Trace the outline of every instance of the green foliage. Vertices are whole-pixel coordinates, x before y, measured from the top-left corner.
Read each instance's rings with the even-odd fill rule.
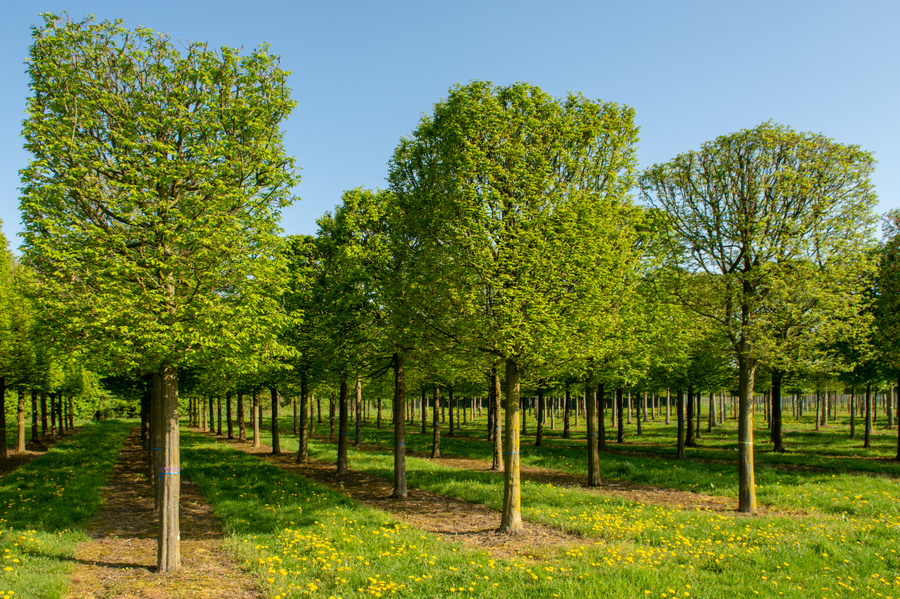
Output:
[[[613,325],[613,296],[632,264],[630,207],[626,194],[631,184],[637,131],[631,108],[588,100],[573,93],[560,101],[525,83],[500,88],[484,81],[452,87],[449,97],[436,105],[432,116],[425,117],[409,139],[402,140],[392,160],[390,179],[403,219],[398,234],[415,242],[410,259],[420,292],[421,319],[435,335],[501,357],[515,356],[534,365],[590,354],[593,342]]]
[[[32,95],[23,132],[32,160],[22,172],[23,190],[21,209],[25,226],[25,257],[39,273],[44,291],[38,300],[59,331],[97,342],[98,356],[123,367],[157,368],[164,364],[184,363],[196,350],[225,346],[254,335],[261,306],[272,302],[260,287],[277,245],[278,210],[292,201],[289,190],[296,180],[292,159],[284,155],[280,124],[294,106],[277,60],[264,46],[244,57],[227,47],[217,51],[195,42],[180,51],[170,39],[146,29],[130,31],[113,22],[73,21],[47,14],[43,27],[35,28],[29,68]]]

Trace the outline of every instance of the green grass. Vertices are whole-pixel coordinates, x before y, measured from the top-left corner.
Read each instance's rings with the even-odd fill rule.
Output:
[[[76,543],[87,538],[79,527],[100,508],[102,492],[125,436],[132,424],[116,421],[107,422],[84,425],[81,433],[62,440],[45,454],[0,479],[0,552],[3,564],[0,573],[0,596],[52,598],[62,596],[72,564],[71,560]]]
[[[408,584],[390,596],[407,597],[507,596],[708,597],[762,596],[767,597],[900,597],[900,560],[895,543],[900,534],[896,487],[892,500],[867,491],[855,502],[894,506],[891,512],[861,517],[837,512],[801,517],[769,516],[751,517],[735,514],[671,509],[592,494],[581,490],[526,483],[523,490],[524,518],[580,533],[582,540],[564,549],[532,547],[532,558],[490,564],[485,556],[450,543],[436,543],[432,536],[407,528],[335,494],[245,456],[232,457],[225,448],[203,440],[203,453],[190,462],[208,469],[208,478],[202,485],[231,525],[232,544],[267,583],[273,596],[302,597],[309,584],[319,587],[314,596],[374,597],[371,578],[377,574],[383,583]],[[497,508],[502,492],[501,478],[489,473],[456,470],[421,459],[408,459],[409,484]],[[350,450],[351,467],[389,478],[392,458],[386,453]],[[336,456],[333,444],[312,443],[313,455],[330,461]],[[398,530],[392,544],[382,545],[384,530]],[[322,569],[321,556],[336,556],[330,571]],[[288,434],[281,439],[285,450],[295,449],[295,440]],[[350,568],[329,587],[335,568]],[[256,478],[261,468],[272,472],[273,480]],[[424,572],[435,573],[434,580],[414,580]],[[844,489],[843,474],[828,483]],[[471,582],[487,574],[489,585]],[[415,543],[418,559],[408,548]],[[394,548],[407,547],[399,556]]]

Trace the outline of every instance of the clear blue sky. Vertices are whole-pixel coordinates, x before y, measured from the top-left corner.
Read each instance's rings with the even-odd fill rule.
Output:
[[[250,49],[266,41],[292,73],[290,83],[299,106],[287,124],[287,149],[302,167],[302,182],[294,192],[302,199],[283,214],[286,233],[316,233],[316,219],[339,202],[342,191],[356,187],[384,187],[388,161],[400,137],[407,135],[454,83],[482,79],[501,84],[527,80],[555,96],[578,90],[588,97],[632,105],[641,128],[639,152],[641,167],[665,161],[708,140],[770,119],[798,130],[820,132],[843,143],[854,143],[874,152],[879,162],[874,180],[881,202],[879,211],[900,207],[900,3],[895,0],[657,1],[468,1],[231,1],[156,0],[144,2],[73,0],[8,0],[0,24],[0,80],[5,81],[0,100],[0,217],[11,246],[19,245],[18,172],[28,161],[20,135],[28,86],[24,63],[33,25],[40,22],[39,13],[67,11],[74,18],[123,19],[127,27],[145,26],[180,39]]]

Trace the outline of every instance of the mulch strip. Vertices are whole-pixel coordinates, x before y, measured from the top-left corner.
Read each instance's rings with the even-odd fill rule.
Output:
[[[140,434],[137,428],[128,435],[111,479],[104,492],[104,508],[87,524],[86,531],[92,540],[79,544],[74,559],[77,564],[70,581],[68,599],[112,597],[149,599],[190,598],[248,599],[261,597],[260,592],[240,566],[223,547],[221,526],[195,485],[182,476],[180,514],[182,571],[164,575],[156,574],[157,528],[158,519],[153,515],[154,500],[152,488],[147,475],[146,453],[141,447]]]

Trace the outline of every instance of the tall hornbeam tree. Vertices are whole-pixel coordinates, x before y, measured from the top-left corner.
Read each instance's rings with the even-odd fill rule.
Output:
[[[31,90],[23,132],[32,160],[22,172],[21,212],[26,229],[24,258],[34,267],[45,289],[41,306],[61,330],[95,344],[115,366],[138,368],[153,375],[152,408],[162,450],[155,466],[162,502],[159,533],[158,570],[166,573],[180,568],[178,506],[180,485],[177,370],[198,352],[238,343],[254,330],[256,320],[249,316],[268,300],[255,290],[257,275],[276,254],[280,209],[294,201],[289,191],[298,179],[292,158],[285,155],[281,124],[293,108],[286,73],[264,45],[244,57],[230,48],[214,49],[202,43],[177,43],[148,29],[127,30],[118,22],[73,21],[64,16],[45,15],[43,25],[34,28],[28,68]]]
[[[694,151],[677,156],[669,162],[651,167],[640,178],[644,197],[667,215],[674,261],[686,272],[703,276],[706,284],[701,298],[692,286],[676,292],[684,304],[710,320],[729,341],[739,369],[739,511],[756,512],[751,402],[757,365],[775,345],[771,337],[787,319],[797,324],[797,330],[818,320],[795,315],[803,308],[786,286],[799,284],[803,277],[827,281],[830,290],[836,277],[859,292],[865,277],[856,271],[857,267],[867,268],[866,252],[872,246],[875,198],[870,181],[875,159],[857,146],[840,144],[821,135],[799,132],[768,122],[752,129],[722,136]],[[808,293],[802,293],[798,301],[807,301]]]
[[[514,533],[521,530],[519,459],[519,396],[522,371],[566,359],[585,359],[593,355],[594,342],[613,325],[614,290],[632,264],[632,208],[627,193],[632,184],[637,132],[630,107],[590,100],[575,94],[556,100],[535,87],[524,83],[503,87],[480,81],[452,88],[448,97],[436,105],[432,116],[425,116],[411,137],[402,140],[392,159],[390,180],[407,232],[402,235],[417,241],[409,258],[410,277],[421,277],[418,321],[443,343],[486,354],[505,364],[505,486],[500,531]]]

